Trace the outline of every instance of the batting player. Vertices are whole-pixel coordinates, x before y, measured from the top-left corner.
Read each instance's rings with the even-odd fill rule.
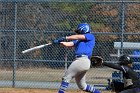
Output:
[[[85,23],[80,23],[82,24],[79,24],[75,32],[78,34],[74,35],[73,35],[59,38],[53,41],[54,44],[58,44],[62,45],[66,47],[75,47],[75,59],[72,63],[68,68],[68,69],[62,79],[61,85],[59,90],[58,93],[64,93],[67,88],[69,84],[71,79],[75,78],[77,84],[80,89],[87,92],[94,93],[102,93],[98,90],[94,88],[96,87],[91,86],[86,84],[86,80],[85,75],[86,77],[86,72],[89,70],[90,66],[90,57],[92,56],[92,52],[95,45],[95,39],[94,35],[90,33],[90,28],[89,24]],[[69,40],[69,42],[64,42],[65,40]]]

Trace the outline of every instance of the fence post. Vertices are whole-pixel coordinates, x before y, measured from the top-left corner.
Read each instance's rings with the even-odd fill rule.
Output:
[[[14,12],[15,17],[14,24],[14,55],[13,68],[13,80],[12,83],[13,81],[12,85],[13,89],[15,87],[16,73],[15,74],[16,70],[16,38],[17,24],[17,2],[14,2],[15,9]]]
[[[124,38],[125,28],[124,30],[125,26],[125,4],[122,0],[121,7],[121,51],[120,51],[122,55],[123,53],[123,46]]]
[[[68,54],[66,52],[65,57],[65,73],[67,70],[67,65],[68,67],[67,63],[67,60]]]

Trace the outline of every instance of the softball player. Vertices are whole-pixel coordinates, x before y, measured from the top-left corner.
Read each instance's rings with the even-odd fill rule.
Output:
[[[86,23],[83,23],[79,24],[75,32],[78,34],[74,35],[73,35],[59,38],[53,41],[54,44],[60,44],[66,47],[75,47],[75,59],[72,63],[68,68],[68,69],[62,79],[61,85],[59,90],[58,93],[64,93],[67,88],[69,84],[71,79],[75,78],[77,84],[80,89],[87,92],[94,93],[102,93],[98,90],[94,88],[96,87],[91,86],[86,84],[86,80],[85,75],[86,77],[86,72],[89,70],[90,66],[90,57],[92,56],[92,52],[95,45],[95,39],[94,35],[90,33],[90,26]],[[64,40],[70,40],[70,42],[64,42]]]
[[[108,67],[119,70],[123,72],[123,80],[122,84],[121,82],[113,82],[113,86],[114,88],[118,87],[118,89],[114,89],[116,90],[116,93],[140,93],[140,80],[138,76],[138,73],[131,68],[133,68],[132,66],[132,62],[129,56],[125,55],[122,55],[119,59],[119,65],[115,65],[114,63],[110,63],[104,62],[103,63],[104,66],[108,66]],[[119,83],[121,87],[121,89],[119,89]],[[122,85],[124,86],[121,86]]]

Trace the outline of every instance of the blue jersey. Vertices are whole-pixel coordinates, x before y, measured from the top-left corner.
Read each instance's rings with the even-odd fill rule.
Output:
[[[90,58],[92,56],[92,52],[95,45],[95,38],[93,34],[87,33],[88,34],[84,34],[86,38],[86,40],[73,40],[73,41],[75,48],[75,55],[79,55],[78,56],[82,55],[86,55]]]

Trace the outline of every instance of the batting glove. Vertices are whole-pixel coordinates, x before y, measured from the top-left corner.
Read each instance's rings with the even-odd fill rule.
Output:
[[[64,41],[65,39],[66,41],[66,37],[63,37],[56,39],[60,42]]]
[[[53,41],[53,44],[61,44],[59,43],[63,41],[66,40],[66,37],[63,37],[59,38]]]
[[[59,44],[61,43],[57,40],[55,40],[54,39],[53,44]]]

